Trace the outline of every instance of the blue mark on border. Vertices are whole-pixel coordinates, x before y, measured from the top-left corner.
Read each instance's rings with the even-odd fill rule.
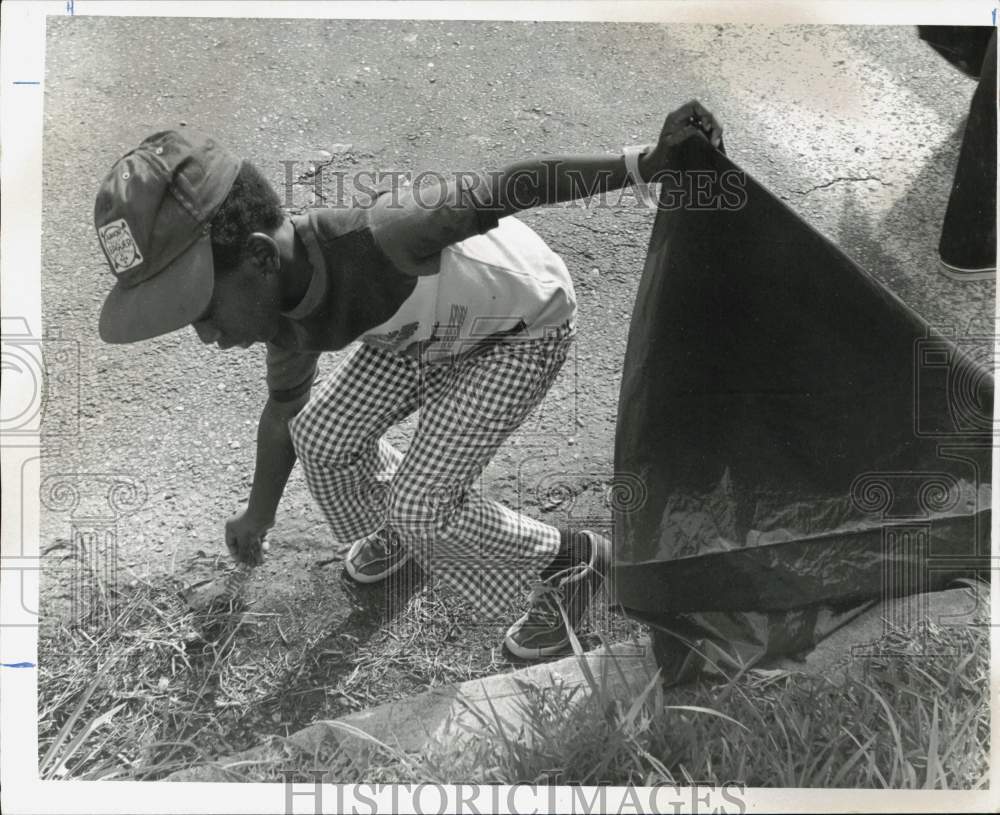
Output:
[[[0,663],[0,666],[8,668],[34,668],[35,664],[31,662],[19,662],[17,663]]]
[[[71,16],[75,15],[74,14],[74,0],[66,0],[66,13]]]
[[[41,81],[13,81],[13,84],[18,85],[39,85]]]

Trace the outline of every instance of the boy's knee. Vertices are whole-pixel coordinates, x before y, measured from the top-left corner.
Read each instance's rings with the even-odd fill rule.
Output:
[[[460,494],[453,485],[443,483],[438,485],[420,480],[408,480],[405,474],[397,474],[393,480],[388,503],[388,522],[401,536],[412,539],[431,538],[446,532],[460,506]]]
[[[297,457],[301,460],[311,460],[311,455],[310,438],[313,434],[308,428],[310,425],[305,422],[308,407],[306,407],[288,421],[288,429],[293,448]]]

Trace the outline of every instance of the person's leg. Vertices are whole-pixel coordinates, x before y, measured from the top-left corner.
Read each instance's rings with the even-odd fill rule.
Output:
[[[481,618],[495,618],[510,607],[553,561],[566,541],[557,529],[482,497],[472,484],[498,448],[541,401],[562,366],[573,337],[567,331],[545,340],[513,342],[495,347],[471,359],[456,364],[446,382],[428,390],[422,403],[419,425],[410,448],[393,478],[389,511],[389,523],[435,585],[451,588],[473,603]]]
[[[953,185],[942,228],[939,249],[944,274],[962,280],[991,279],[996,273],[996,183],[997,161],[996,142],[997,134],[996,35],[994,31],[987,49],[978,86],[973,96]]]
[[[413,412],[417,406],[419,372],[416,362],[361,345],[315,390],[305,407],[289,424],[292,440],[311,493],[323,512],[336,539],[341,542],[355,541],[378,531],[385,523],[387,486],[402,458],[402,454],[381,437],[387,430]]]

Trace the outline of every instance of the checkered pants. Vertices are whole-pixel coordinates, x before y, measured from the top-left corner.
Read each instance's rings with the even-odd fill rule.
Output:
[[[346,544],[389,524],[435,586],[456,590],[473,604],[478,617],[492,619],[504,613],[556,554],[559,546],[558,530],[483,497],[473,484],[499,447],[540,403],[562,367],[576,331],[567,324],[543,339],[501,341],[468,357],[430,364],[360,345],[312,394],[306,406],[289,425],[295,449],[310,488],[338,540]],[[405,456],[383,438],[383,433],[419,408],[417,429]]]

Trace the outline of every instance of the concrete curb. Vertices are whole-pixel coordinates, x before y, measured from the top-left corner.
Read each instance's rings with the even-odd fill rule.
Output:
[[[417,695],[339,717],[336,722],[359,730],[391,747],[407,752],[419,751],[429,744],[446,738],[453,744],[462,744],[481,730],[480,716],[499,716],[508,732],[515,735],[523,725],[517,714],[517,701],[523,694],[523,686],[579,688],[574,699],[579,704],[589,697],[591,690],[580,659],[570,656],[559,660],[526,667],[518,670],[433,689]],[[658,670],[647,639],[632,643],[620,643],[588,652],[581,658],[605,693],[615,698],[641,691],[652,679]],[[227,765],[262,760],[269,751],[268,745],[260,745],[247,751],[220,758],[211,764],[178,771],[165,778],[170,781],[232,781],[225,769]],[[288,740],[304,750],[314,752],[333,737],[347,750],[361,748],[363,740],[324,722],[317,722],[289,736]]]
[[[928,622],[942,627],[975,625],[977,616],[984,615],[988,625],[989,615],[989,587],[985,584],[978,590],[959,588],[908,596],[880,603],[835,631],[823,640],[801,661],[784,658],[767,667],[807,673],[823,677],[840,685],[850,677],[860,678],[869,659],[894,656],[879,646],[879,641],[894,628],[910,628]]]

